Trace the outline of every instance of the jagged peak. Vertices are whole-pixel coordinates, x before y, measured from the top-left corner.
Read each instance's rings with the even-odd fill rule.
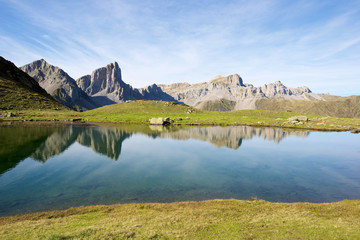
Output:
[[[113,62],[112,62],[106,65],[105,67],[108,68],[115,69],[119,69],[120,70],[119,64],[115,61]]]
[[[29,65],[44,66],[46,66],[51,65],[44,59],[42,57],[41,59],[33,61],[32,63],[26,64]]]
[[[121,77],[121,69],[116,61],[110,63],[105,66],[98,68],[94,70],[93,70],[92,74],[97,73],[97,72],[106,70],[107,71],[114,71],[115,73],[119,73],[120,75],[120,79]]]

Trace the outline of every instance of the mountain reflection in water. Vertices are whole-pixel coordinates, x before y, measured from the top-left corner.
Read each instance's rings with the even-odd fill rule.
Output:
[[[241,145],[243,140],[251,139],[254,137],[260,137],[264,139],[278,143],[284,138],[289,136],[306,137],[310,134],[306,131],[285,131],[279,128],[257,128],[245,126],[231,127],[202,127],[180,128],[167,128],[160,126],[127,126],[105,127],[97,126],[85,127],[69,125],[70,126],[52,128],[50,127],[21,127],[16,129],[16,135],[18,140],[13,148],[15,153],[10,153],[11,157],[26,145],[28,149],[16,159],[11,159],[15,164],[26,157],[30,157],[36,160],[44,162],[50,158],[63,152],[75,142],[85,146],[90,147],[96,152],[106,156],[111,159],[115,160],[119,159],[123,141],[129,138],[135,133],[143,134],[153,138],[169,138],[179,140],[195,139],[208,142],[217,147],[225,147],[233,149],[238,149]],[[0,134],[5,135],[7,130],[12,129],[1,127]],[[0,149],[0,155],[5,152],[9,155],[8,149]],[[1,148],[8,148],[5,143]],[[9,168],[15,167],[10,164]],[[31,135],[31,139],[27,138]]]
[[[73,206],[138,202],[164,202],[200,200],[224,198],[246,199],[256,197],[270,201],[295,202],[300,201],[321,202],[360,198],[360,186],[359,135],[342,132],[331,132],[327,133],[285,130],[277,128],[229,127],[216,127],[166,128],[155,126],[135,125],[87,126],[72,125],[51,127],[47,126],[20,125],[12,127],[0,127],[0,215],[17,214],[36,211],[64,209]]]

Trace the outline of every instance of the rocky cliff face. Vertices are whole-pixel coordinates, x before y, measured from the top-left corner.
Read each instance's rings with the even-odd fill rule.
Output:
[[[43,59],[32,62],[20,68],[21,70],[27,73],[37,81],[42,88],[46,90],[46,92],[53,96],[57,101],[66,106],[72,108],[76,110],[85,110],[92,109],[98,107],[91,99],[88,95],[83,92],[77,85],[74,79],[73,79],[65,72],[63,70],[48,63]]]
[[[118,63],[114,62],[104,67],[94,70],[91,75],[87,75],[80,78],[76,80],[77,85],[90,96],[92,96],[97,103],[101,105],[107,105],[112,103],[116,103],[123,102],[127,100],[133,100],[142,99],[141,95],[138,90],[133,89],[130,85],[123,82],[121,74],[121,70]]]
[[[321,96],[312,93],[308,87],[290,88],[286,87],[279,81],[259,87],[244,83],[241,77],[237,74],[230,75],[226,77],[218,76],[210,81],[192,85],[187,83],[177,83],[169,85],[158,85],[154,84],[144,88],[136,89],[123,81],[120,66],[115,62],[107,65],[107,66],[94,70],[91,75],[87,75],[80,78],[75,81],[67,74],[62,70],[47,63],[43,60],[39,60],[20,68],[36,79],[41,86],[61,103],[72,108],[79,106],[83,109],[90,109],[106,105],[123,102],[129,100],[139,100],[144,99],[170,101],[180,102],[200,109],[215,110],[226,110],[255,109],[257,101],[261,99],[309,100],[324,100]]]
[[[129,100],[133,100],[148,99],[155,100],[172,101],[176,101],[172,97],[162,91],[162,89],[155,84],[149,86],[144,88],[137,89],[125,83],[122,79],[121,70],[117,62],[114,62],[104,67],[94,70],[91,75],[87,75],[80,78],[75,81],[82,90],[83,90],[96,101],[97,104],[102,106],[126,101]]]
[[[295,100],[307,100],[314,99],[323,100],[320,96],[311,92],[309,88],[305,87],[293,88],[288,88],[279,81],[260,87],[255,87],[250,84],[244,84],[242,79],[237,73],[226,77],[218,76],[211,81],[192,85],[185,83],[179,83],[168,85],[158,85],[163,91],[171,96],[177,101],[202,109],[206,104],[224,99],[229,101],[234,102],[234,110],[247,109],[255,109],[255,104],[257,100],[262,99],[281,98]]]

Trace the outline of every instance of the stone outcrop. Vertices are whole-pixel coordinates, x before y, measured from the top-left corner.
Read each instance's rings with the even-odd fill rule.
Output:
[[[177,101],[202,109],[205,104],[212,101],[218,101],[224,99],[235,103],[233,110],[248,109],[255,109],[255,104],[257,100],[262,99],[281,98],[295,100],[310,100],[312,99],[323,100],[319,95],[312,93],[310,89],[306,87],[293,88],[289,88],[285,86],[279,81],[259,87],[254,87],[253,85],[244,83],[242,79],[237,73],[226,77],[218,76],[211,81],[197,84],[179,83],[168,85],[158,85],[163,91],[171,96]]]
[[[91,75],[87,75],[80,78],[76,80],[78,86],[96,101],[98,105],[102,106],[111,104],[116,103],[124,102],[130,100],[138,100],[147,99],[154,100],[171,101],[175,101],[174,98],[163,92],[162,89],[155,84],[142,88],[137,89],[124,82],[122,78],[121,70],[117,62],[114,62],[104,67],[94,70]]]
[[[75,81],[81,89],[90,96],[93,97],[94,101],[101,106],[110,104],[115,103],[123,102],[129,100],[134,100],[143,99],[142,95],[140,94],[138,90],[133,89],[130,85],[123,82],[121,74],[121,70],[118,63],[114,62],[104,67],[94,70],[91,75],[87,75],[80,78]]]
[[[32,62],[20,68],[21,70],[27,73],[36,80],[43,89],[52,96],[59,102],[64,105],[70,108],[77,110],[85,110],[92,109],[98,107],[85,92],[80,89],[77,85],[74,79],[61,69],[48,63],[43,59]]]
[[[149,119],[150,125],[170,125],[171,123],[171,119],[169,118],[163,118],[159,117],[161,118],[153,118]]]
[[[176,101],[173,97],[164,92],[160,87],[155,84],[151,85],[150,85],[144,88],[140,88],[136,89],[140,94],[142,99],[158,100],[165,101]]]

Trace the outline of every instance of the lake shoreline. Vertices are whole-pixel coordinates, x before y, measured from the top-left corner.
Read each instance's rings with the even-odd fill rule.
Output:
[[[158,126],[162,125],[152,125],[147,123],[131,122],[109,122],[105,121],[101,122],[97,121],[77,121],[75,122],[67,121],[37,120],[33,121],[15,120],[0,120],[0,126],[17,126],[22,125],[45,126],[64,126],[68,125],[77,126],[104,126],[129,125]],[[328,132],[340,132],[359,131],[359,129],[354,127],[336,128],[328,127],[330,128],[303,127],[305,128],[300,127],[279,125],[273,125],[249,124],[215,124],[217,123],[209,124],[196,124],[190,123],[188,124],[174,124],[176,125],[171,124],[163,127],[182,127],[180,128],[189,127],[227,127],[231,126],[236,127],[245,126],[257,128],[276,128],[292,130],[297,131],[305,131]]]
[[[0,123],[19,122],[52,122],[61,124],[76,123],[83,122],[89,124],[109,123],[114,124],[138,124],[149,125],[152,118],[169,118],[172,126],[240,126],[263,127],[270,127],[292,129],[299,129],[321,131],[356,131],[360,132],[360,118],[339,118],[327,116],[283,111],[257,110],[241,110],[226,112],[200,110],[183,104],[174,104],[170,102],[137,100],[129,102],[110,105],[82,112],[77,112],[69,110],[36,109],[28,110],[0,110]]]
[[[315,203],[301,202],[289,203],[269,202],[257,199],[243,200],[228,199],[224,200],[217,199],[215,200],[179,202],[167,203],[138,203],[74,207],[64,210],[40,212],[13,216],[0,217],[0,236],[4,239],[22,238],[31,239],[74,239],[83,238],[90,239],[109,238],[113,239],[134,238],[171,238],[192,239],[196,238],[209,239],[249,238],[256,239],[270,238],[303,239],[352,239],[360,236],[360,200],[344,200],[339,202],[323,203]]]

